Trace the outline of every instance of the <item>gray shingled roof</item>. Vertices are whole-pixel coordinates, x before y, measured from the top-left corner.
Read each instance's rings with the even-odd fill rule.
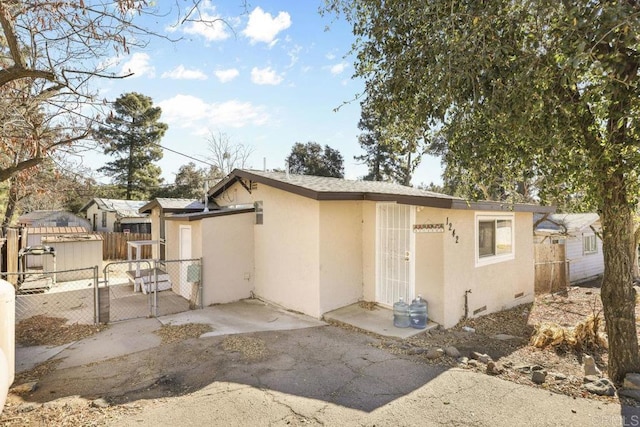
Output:
[[[599,215],[596,213],[586,213],[570,214],[563,213],[559,214],[549,214],[546,219],[536,226],[536,232],[557,234],[572,233],[579,232],[593,225],[599,221]],[[534,223],[541,219],[542,215],[534,216]]]
[[[94,198],[81,209],[85,212],[92,203],[96,203],[101,210],[112,212],[115,212],[118,217],[144,217],[147,215],[139,213],[139,209],[149,202],[147,201],[126,200],[116,199]]]
[[[181,198],[156,198],[143,206],[138,210],[142,213],[149,212],[155,207],[158,206],[163,210],[167,212],[189,212],[204,211],[204,203],[200,200]],[[216,209],[219,207],[214,203],[209,201],[209,209]]]
[[[65,211],[61,210],[36,210],[20,215],[18,218],[18,223],[30,220],[31,221],[35,221],[49,218],[50,217],[55,217],[61,214],[69,214]]]
[[[504,202],[482,201],[468,201],[461,198],[387,182],[364,181],[303,175],[288,174],[281,172],[244,170],[236,169],[209,190],[209,196],[213,198],[217,197],[233,184],[238,182],[250,192],[252,183],[263,184],[299,195],[317,200],[366,200],[384,202],[394,202],[419,206],[425,206],[449,209],[461,209],[503,211],[554,212],[556,208],[529,204],[515,204]]]
[[[367,193],[388,194],[412,196],[432,197],[462,200],[460,198],[388,182],[356,180],[352,180],[337,178],[303,175],[287,174],[283,172],[263,171],[256,171],[252,170],[246,172],[273,180],[307,189],[320,193],[324,192],[331,193]]]

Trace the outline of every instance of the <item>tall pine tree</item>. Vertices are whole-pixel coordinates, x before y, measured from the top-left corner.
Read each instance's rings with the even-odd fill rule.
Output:
[[[163,151],[158,144],[168,128],[166,124],[159,121],[161,114],[161,108],[153,106],[152,98],[133,92],[121,95],[113,104],[113,113],[107,118],[105,126],[100,126],[97,132],[97,138],[106,143],[105,154],[115,157],[113,161],[107,163],[98,170],[113,178],[113,183],[124,189],[124,196],[127,200],[136,199],[146,199],[154,188],[162,182],[160,167],[152,163],[163,158]]]

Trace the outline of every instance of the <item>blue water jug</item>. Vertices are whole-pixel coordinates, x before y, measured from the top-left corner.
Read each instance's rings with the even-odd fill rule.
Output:
[[[422,329],[426,328],[427,322],[427,304],[425,300],[419,295],[416,299],[414,299],[409,307],[410,319],[410,326],[417,329]]]
[[[410,326],[410,316],[409,305],[403,301],[403,298],[401,297],[398,302],[394,303],[393,307],[394,321],[394,326],[400,328],[406,328]]]

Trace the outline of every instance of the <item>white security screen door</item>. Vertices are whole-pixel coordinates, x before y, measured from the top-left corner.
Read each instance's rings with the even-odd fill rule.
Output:
[[[191,227],[180,225],[179,228],[180,241],[179,252],[179,256],[180,260],[184,260],[191,259],[192,255],[191,234]],[[190,298],[190,285],[187,281],[187,269],[188,263],[180,262],[180,284],[179,291],[180,295],[187,299]]]
[[[415,243],[412,225],[415,220],[415,210],[412,206],[387,203],[378,203],[377,208],[377,233],[376,246],[377,250],[376,263],[376,302],[390,306],[401,297],[409,304],[414,297],[414,253]]]

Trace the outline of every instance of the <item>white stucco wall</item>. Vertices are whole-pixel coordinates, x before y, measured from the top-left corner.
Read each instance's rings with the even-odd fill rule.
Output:
[[[362,203],[362,256],[363,278],[363,300],[368,301],[376,301],[376,208],[376,202],[367,201]]]
[[[261,184],[249,191],[235,183],[217,202],[220,206],[263,202],[263,225],[253,225],[254,239],[254,291],[259,297],[283,306],[318,318],[326,312],[359,300],[375,301],[376,277],[376,203],[367,201],[317,201]],[[464,293],[469,288],[469,316],[474,317],[473,311],[486,305],[486,310],[476,313],[482,315],[532,301],[534,293],[534,266],[532,224],[532,213],[513,213],[515,242],[513,259],[493,264],[476,266],[476,211],[452,210],[432,208],[417,208],[415,224],[445,224],[445,233],[415,233],[415,292],[427,300],[430,318],[446,327],[453,327],[464,315]],[[496,216],[496,211],[485,213]]]
[[[257,296],[271,302],[318,318],[323,314],[320,307],[319,281],[320,273],[320,220],[319,202],[305,197],[260,184],[249,193],[244,187],[237,183],[232,186],[216,201],[220,206],[251,203],[263,201],[263,224],[254,226],[254,253],[255,265],[254,288]]]
[[[185,220],[175,221],[174,220],[165,222],[167,242],[171,242],[167,246],[166,260],[177,260],[181,259],[180,252],[180,225],[190,227],[191,231],[191,259],[196,259],[201,258],[203,254],[202,245],[202,232],[201,221],[189,221]],[[186,298],[190,298],[190,287],[186,285],[186,270],[180,266],[180,263],[168,262],[167,267],[171,282],[173,292],[180,294]],[[205,280],[204,274],[202,279]]]
[[[324,313],[356,302],[363,297],[363,271],[362,202],[356,201],[326,201],[320,203],[320,258],[319,273],[320,313]]]
[[[415,294],[423,297],[428,305],[428,318],[440,324],[444,324],[445,319],[444,282],[444,260],[443,245],[448,233],[414,233],[415,241]],[[444,224],[447,211],[440,209],[418,207],[416,214],[416,224]]]
[[[203,266],[203,303],[206,305],[231,302],[250,297],[254,287],[253,279],[254,275],[254,222],[255,217],[253,212],[215,217],[201,219]]]
[[[515,235],[514,259],[477,267],[475,261],[476,232],[474,211],[450,211],[447,216],[458,237],[458,244],[447,226],[443,242],[444,254],[444,296],[445,304],[443,325],[447,328],[454,326],[464,315],[464,298],[465,290],[472,290],[468,296],[469,306],[469,317],[474,317],[509,308],[521,304],[533,301],[534,293],[534,266],[533,237],[531,228],[532,220],[532,213],[514,213]],[[474,311],[485,306],[485,310],[474,315]],[[487,212],[486,215],[496,215],[496,212]]]

